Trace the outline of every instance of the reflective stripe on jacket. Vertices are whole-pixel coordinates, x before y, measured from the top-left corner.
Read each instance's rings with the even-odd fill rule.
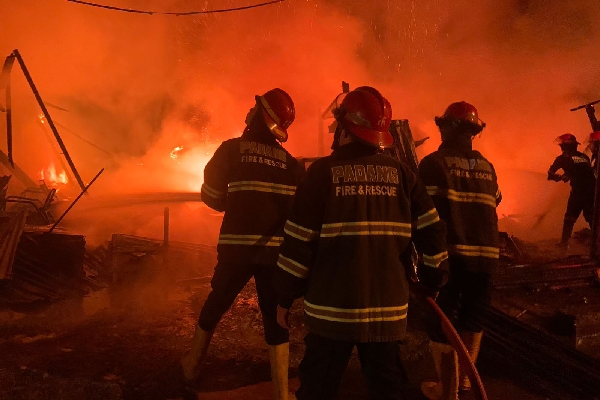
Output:
[[[478,152],[468,148],[461,148],[443,143],[437,151],[425,157],[419,165],[419,174],[435,204],[440,217],[446,222],[448,233],[448,252],[452,260],[455,258],[469,270],[475,272],[491,272],[497,266],[499,257],[497,206],[501,200],[501,193],[498,186],[496,174],[492,164]]]
[[[363,144],[352,143],[341,147],[332,154],[313,163],[308,170],[306,179],[297,189],[293,208],[284,229],[284,241],[281,248],[275,282],[285,305],[291,304],[291,300],[304,295],[305,322],[309,331],[331,339],[358,342],[375,342],[400,340],[404,336],[409,295],[407,273],[412,267],[410,261],[411,239],[423,255],[424,263],[420,268],[429,270],[429,277],[437,276],[436,281],[424,282],[436,289],[447,273],[446,231],[424,186],[407,166]]]
[[[222,143],[206,166],[204,173],[205,178],[201,191],[202,200],[210,207],[216,210],[225,212],[217,246],[219,261],[237,263],[276,264],[280,244],[283,240],[283,227],[290,210],[295,190],[305,172],[298,162],[276,142],[268,144],[248,139],[244,136],[229,140]]]

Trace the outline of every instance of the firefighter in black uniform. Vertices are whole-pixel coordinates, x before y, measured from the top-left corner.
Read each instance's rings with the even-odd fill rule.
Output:
[[[588,156],[582,153],[577,150],[579,143],[574,135],[568,133],[559,136],[556,140],[562,151],[562,155],[558,156],[548,170],[548,180],[570,182],[571,190],[564,219],[560,245],[567,248],[573,229],[574,225],[582,211],[585,219],[591,226],[592,220],[595,186],[595,175]],[[563,169],[563,174],[559,175],[557,171]]]
[[[590,150],[591,156],[591,163],[594,174],[596,177],[597,159],[598,148],[600,145],[600,131],[595,131],[597,132],[593,132],[589,135],[588,142],[588,146],[586,147],[586,151]]]
[[[454,323],[474,362],[477,358],[483,333],[477,317],[478,309],[489,302],[490,276],[498,264],[499,256],[498,218],[495,209],[502,199],[493,165],[477,151],[472,149],[472,138],[481,132],[485,125],[479,118],[475,106],[465,102],[458,102],[450,105],[442,117],[436,117],[435,121],[440,130],[442,142],[438,150],[425,157],[419,165],[419,174],[433,200],[442,220],[446,222],[448,231],[447,239],[450,269],[449,281],[441,290],[437,299],[438,305]],[[447,340],[438,322],[430,327],[430,347],[439,377],[439,382],[423,382],[422,389],[427,398],[439,400],[456,400],[458,390],[470,390],[470,383],[465,376],[459,376],[457,355]]]
[[[407,273],[412,267],[401,262],[411,250],[411,238],[423,254],[424,264],[419,269],[422,279],[433,293],[443,284],[447,274],[447,258],[444,223],[440,220],[431,199],[415,174],[405,165],[381,152],[394,143],[388,130],[392,113],[390,104],[375,88],[361,86],[346,95],[334,113],[337,123],[332,154],[313,163],[308,170],[306,180],[298,187],[292,212],[284,228],[284,240],[278,262],[279,269],[275,276],[276,287],[281,294],[278,320],[282,326],[287,326],[287,315],[294,299],[304,296],[305,323],[309,332],[305,339],[306,351],[299,368],[301,385],[295,396],[300,400],[318,400],[333,399],[354,347],[356,345],[371,397],[375,399],[403,399],[404,373],[400,361],[398,341],[404,337],[409,294]]]
[[[283,227],[290,211],[294,193],[304,173],[303,167],[278,143],[287,141],[287,129],[295,117],[294,104],[289,95],[281,89],[273,89],[261,96],[256,96],[256,104],[250,111],[246,119],[247,126],[241,137],[223,142],[205,168],[201,196],[206,205],[216,210],[225,212],[217,245],[218,261],[211,283],[212,289],[201,311],[190,353],[181,360],[186,381],[193,381],[199,376],[198,369],[206,353],[214,330],[223,315],[230,307],[239,293],[250,279],[254,277],[264,327],[265,339],[268,344],[275,399],[288,400],[288,374],[289,340],[288,331],[277,324],[276,311],[278,298],[272,284],[272,275],[275,269],[280,245],[283,240]]]

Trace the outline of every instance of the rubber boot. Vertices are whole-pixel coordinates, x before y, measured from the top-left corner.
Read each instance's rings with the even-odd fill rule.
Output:
[[[475,365],[479,354],[483,332],[477,332],[461,331],[460,336],[468,351],[471,359]],[[461,372],[460,377],[460,381],[459,392],[468,391],[471,389],[471,383],[466,373]]]
[[[458,357],[451,345],[447,344],[430,341],[430,347],[438,376],[439,382],[422,382],[421,389],[426,398],[432,400],[458,400],[458,382],[459,372]]]
[[[558,246],[564,247],[568,247],[569,240],[572,234],[573,229],[574,227],[575,221],[565,219],[563,223],[563,227],[562,232],[561,241]]]
[[[289,357],[289,343],[286,343],[278,345],[269,345],[269,355],[271,372],[271,376],[273,384],[273,400],[290,400],[290,398],[296,399],[293,395],[291,397],[288,391],[288,379]]]
[[[183,370],[186,383],[192,383],[198,379],[200,365],[206,354],[214,331],[205,331],[196,325],[195,331],[190,352],[180,360]]]

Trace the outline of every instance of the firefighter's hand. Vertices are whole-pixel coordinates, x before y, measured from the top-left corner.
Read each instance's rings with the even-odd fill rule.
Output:
[[[411,286],[411,288],[414,294],[422,298],[430,297],[435,300],[437,297],[439,292],[421,283],[417,283]]]
[[[278,305],[277,308],[277,321],[280,326],[286,329],[291,329],[291,327],[289,323],[290,310]]]
[[[438,294],[439,296],[439,291],[435,291],[431,290],[428,295],[427,297],[429,297],[433,299],[433,300],[437,300]]]
[[[560,177],[561,181],[566,182],[570,181],[569,180],[569,177],[566,175],[564,174]]]
[[[560,182],[561,180],[561,176],[557,174],[554,173],[554,174],[549,173],[548,176],[548,180],[551,180],[556,182]]]

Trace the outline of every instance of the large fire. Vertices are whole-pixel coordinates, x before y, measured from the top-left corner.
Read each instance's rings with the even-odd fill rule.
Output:
[[[68,182],[67,172],[63,170],[59,172],[55,167],[54,163],[50,163],[48,167],[40,171],[40,180],[44,181],[47,186],[54,187],[58,187],[62,185],[66,185]]]
[[[175,147],[170,154],[170,158],[177,163],[176,170],[180,172],[173,174],[182,178],[173,177],[178,181],[178,188],[188,191],[199,192],[203,182],[203,172],[206,165],[214,153],[215,146],[203,144],[195,147],[189,146],[185,146],[185,152],[183,151],[184,147],[182,146]]]
[[[323,0],[287,1],[269,7],[232,13],[178,17],[140,15],[78,6],[68,2],[39,2],[27,0],[2,3],[3,29],[0,45],[6,55],[17,45],[45,101],[59,102],[70,112],[50,110],[57,120],[81,133],[89,141],[111,151],[110,159],[67,133],[62,136],[76,164],[87,177],[100,167],[107,167],[107,174],[97,183],[118,191],[183,191],[200,189],[204,166],[218,144],[244,128],[244,118],[256,96],[276,86],[287,90],[296,103],[296,118],[284,147],[295,156],[317,156],[319,117],[341,89],[341,81],[376,87],[391,101],[394,119],[408,119],[415,138],[432,137],[419,150],[419,158],[435,150],[441,141],[434,120],[451,102],[465,100],[476,106],[487,127],[473,145],[495,165],[505,200],[499,209],[500,217],[522,215],[523,236],[555,235],[566,206],[568,185],[547,182],[545,173],[560,149],[551,141],[561,133],[572,132],[581,140],[591,131],[584,111],[568,112],[572,108],[600,97],[599,59],[595,55],[600,37],[598,0],[576,0],[569,2],[499,0],[494,2],[453,1],[357,1]],[[195,9],[193,0],[151,0],[146,7],[165,10]],[[29,144],[30,136],[14,134],[15,148],[22,149]],[[28,93],[23,79],[13,79],[13,94]],[[14,95],[15,116],[31,108]],[[114,0],[115,5],[127,7],[131,0]],[[28,130],[15,119],[15,132]],[[325,135],[323,148],[328,150],[332,137]],[[538,216],[549,215],[535,227]],[[208,9],[219,2],[207,1]],[[227,0],[234,6],[245,2]],[[30,29],[22,29],[26,20]]]

